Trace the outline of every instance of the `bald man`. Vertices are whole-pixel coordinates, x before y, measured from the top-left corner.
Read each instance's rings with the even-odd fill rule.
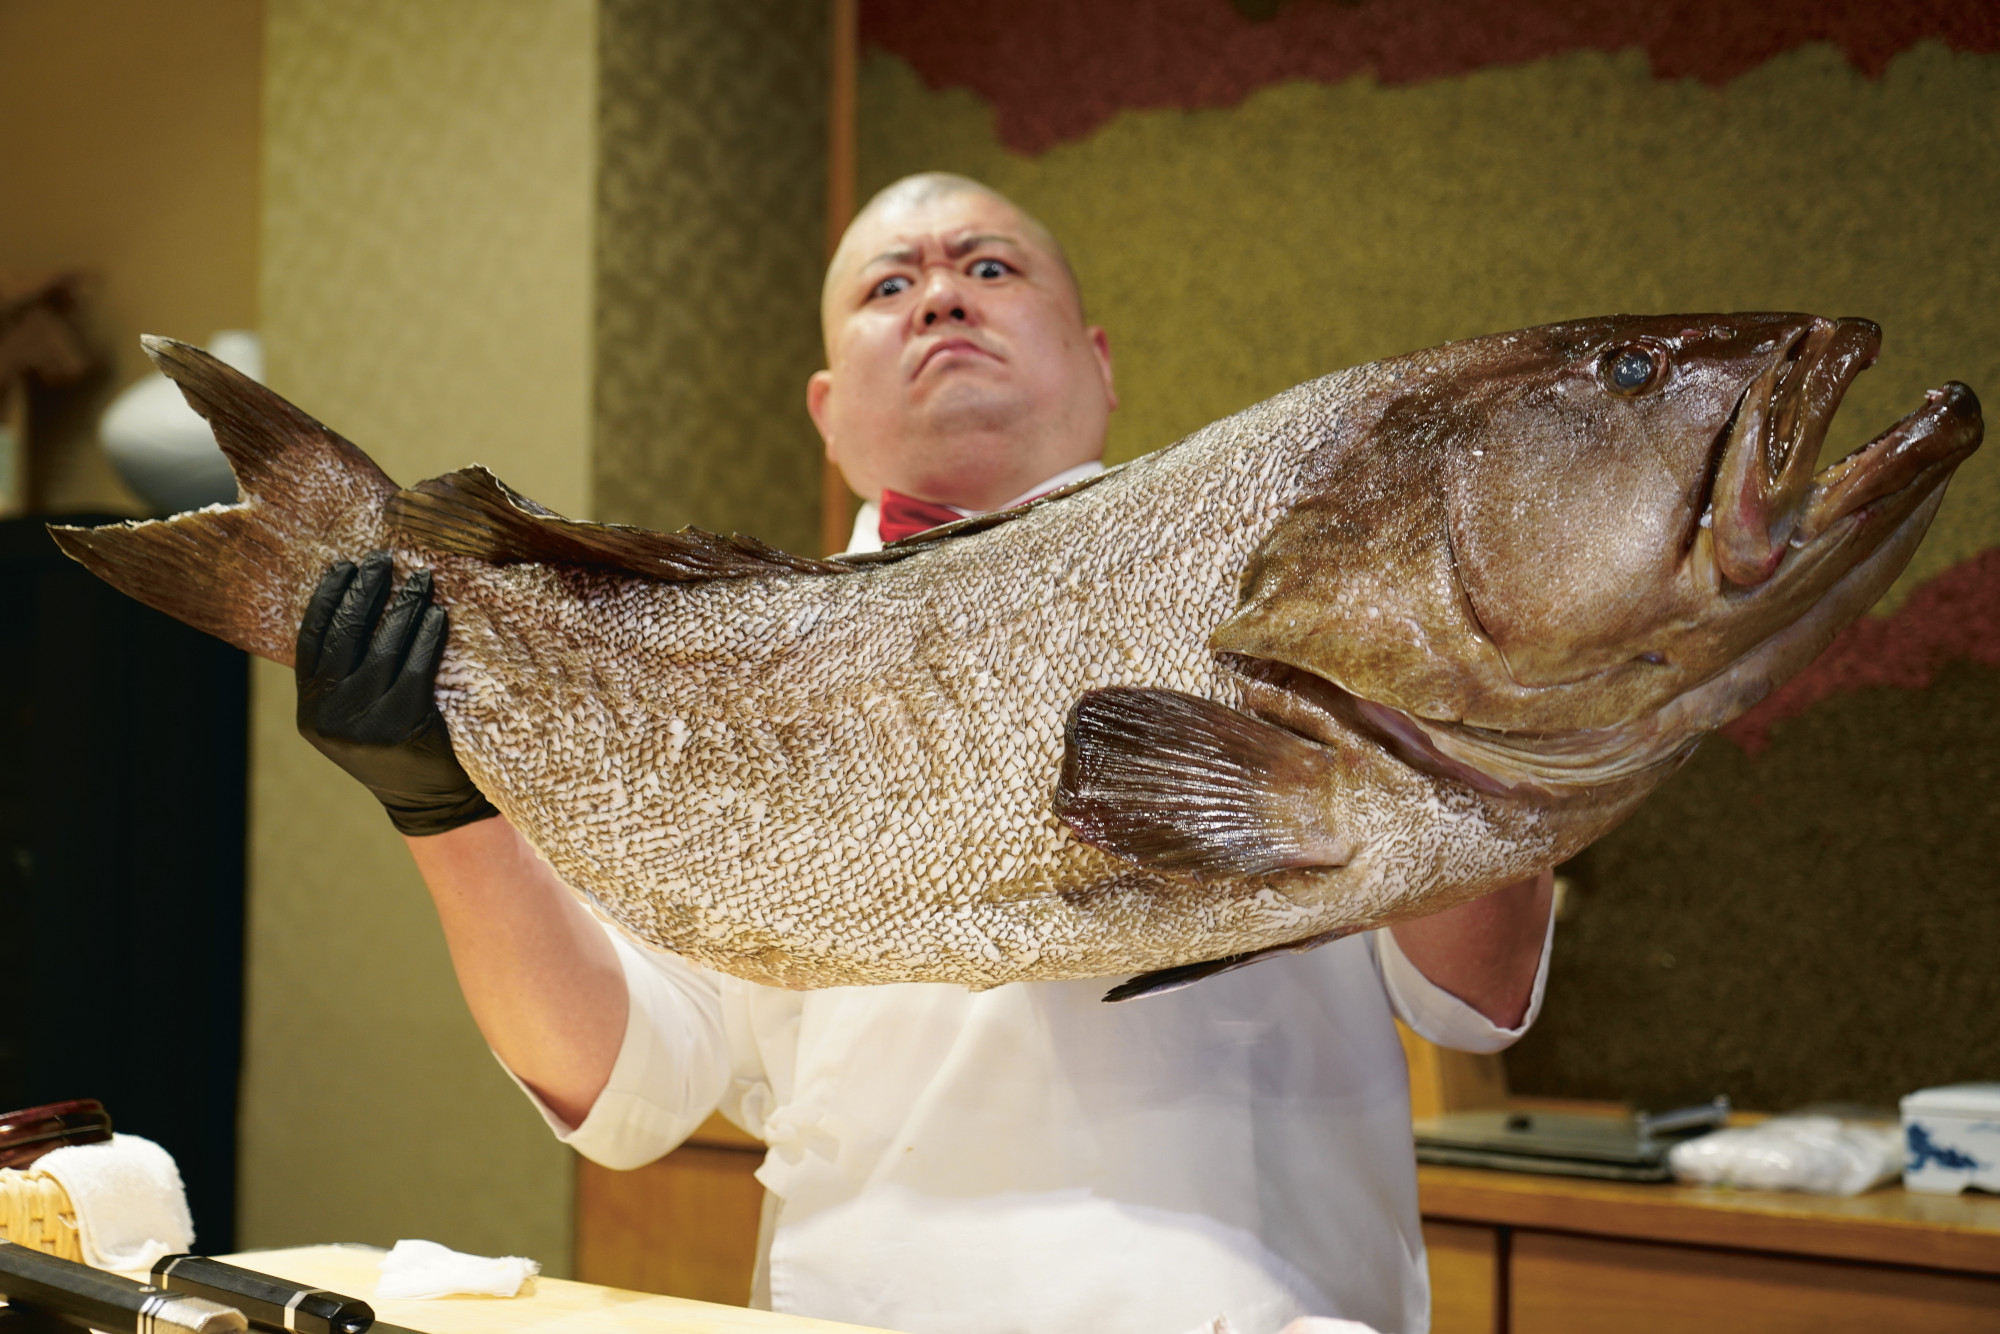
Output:
[[[1416,1207],[1406,1075],[1392,1015],[1446,1046],[1495,1051],[1523,1032],[1540,1000],[1551,909],[1546,874],[1452,910],[1125,1006],[1103,1006],[1101,981],[1009,985],[982,993],[930,983],[790,993],[716,975],[635,944],[598,922],[456,767],[435,711],[402,727],[419,740],[377,747],[334,722],[372,707],[301,671],[300,730],[383,798],[432,892],[469,1007],[493,1049],[564,1141],[607,1167],[634,1168],[674,1148],[715,1108],[770,1145],[754,1301],[774,1309],[923,1334],[1179,1334],[1224,1313],[1243,1334],[1270,1334],[1301,1315],[1340,1315],[1394,1331],[1427,1326],[1428,1292]],[[1097,469],[1115,394],[1107,336],[1087,323],[1069,262],[1048,230],[1000,195],[966,178],[930,173],[889,186],[855,218],[829,267],[821,301],[828,366],[809,380],[807,405],[831,459],[864,498],[852,545],[863,550],[954,517],[1010,506]],[[321,595],[344,610],[331,621],[366,639],[388,594],[385,563],[332,570]],[[362,645],[305,645],[299,661],[354,660]]]

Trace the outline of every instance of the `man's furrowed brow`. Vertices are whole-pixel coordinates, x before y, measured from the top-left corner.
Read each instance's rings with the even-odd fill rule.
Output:
[[[870,259],[861,267],[867,268],[881,263],[904,264],[915,264],[920,258],[920,247],[908,243],[885,250]]]
[[[974,233],[948,239],[945,247],[947,256],[956,259],[985,245],[996,244],[1019,250],[1023,248],[1021,242],[1012,236],[996,233]]]
[[[1024,248],[1017,238],[1002,233],[971,233],[946,239],[944,251],[947,258],[956,259],[987,245],[1002,245],[1018,251]],[[863,269],[886,263],[909,265],[921,262],[922,248],[920,244],[906,243],[890,248],[874,256],[863,265]]]

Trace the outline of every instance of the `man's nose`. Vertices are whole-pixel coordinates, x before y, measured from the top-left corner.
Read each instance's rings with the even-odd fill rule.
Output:
[[[924,299],[920,308],[922,325],[927,328],[941,321],[965,323],[971,319],[965,294],[956,274],[949,270],[940,269],[931,271],[925,282]]]

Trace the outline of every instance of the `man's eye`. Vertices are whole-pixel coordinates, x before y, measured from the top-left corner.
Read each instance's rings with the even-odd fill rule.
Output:
[[[907,276],[897,275],[883,279],[872,287],[869,292],[869,299],[889,297],[909,289],[913,284]]]
[[[983,279],[998,279],[1010,272],[1009,266],[997,259],[985,258],[974,261],[969,271],[973,277]]]

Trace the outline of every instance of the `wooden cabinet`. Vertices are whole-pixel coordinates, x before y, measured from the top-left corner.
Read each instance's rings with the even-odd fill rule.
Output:
[[[102,1100],[119,1130],[153,1139],[171,1152],[184,1179],[198,1235],[206,1248],[229,1250],[234,1234],[237,1094],[242,1016],[248,667],[244,653],[120,594],[58,551],[38,518],[0,521],[0,982],[0,1111],[85,1096]],[[64,523],[109,522],[115,516],[69,516]]]
[[[1707,1334],[1871,1331],[2000,1331],[2000,1198],[1925,1197],[1890,1188],[1853,1199],[1597,1182],[1427,1166],[1418,1175],[1433,1277],[1435,1334]]]
[[[1773,1334],[1878,1334],[1882,1331],[1922,1331],[1933,1334],[2000,1330],[2000,1278],[1531,1231],[1514,1233],[1509,1249],[1510,1334],[1568,1334],[1572,1331],[1620,1331],[1624,1334],[1717,1334],[1739,1330]]]
[[[1495,1334],[1497,1312],[1505,1303],[1502,1285],[1505,1257],[1502,1251],[1503,1233],[1491,1226],[1428,1219],[1422,1222],[1432,1288],[1432,1328],[1435,1334]]]
[[[578,1280],[604,1286],[744,1306],[750,1297],[764,1189],[753,1175],[765,1154],[763,1145],[718,1117],[711,1117],[685,1145],[650,1165],[623,1173],[578,1159],[575,1266]]]

